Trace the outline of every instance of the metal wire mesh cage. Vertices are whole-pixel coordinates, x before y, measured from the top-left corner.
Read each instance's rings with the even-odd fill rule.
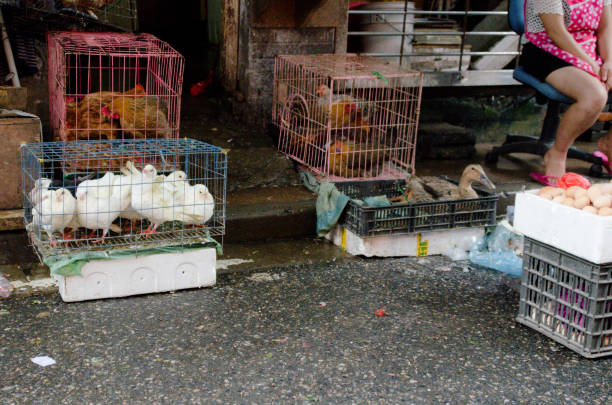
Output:
[[[225,215],[227,156],[223,149],[196,140],[184,138],[178,139],[117,140],[32,143],[21,147],[21,161],[24,207],[24,219],[30,240],[41,258],[86,250],[132,249],[156,247],[185,246],[203,243],[210,237],[222,237],[225,232]]]
[[[5,5],[22,8],[28,11],[41,12],[47,15],[55,14],[81,21],[87,20],[96,22],[130,31],[134,31],[137,23],[137,0],[0,0],[0,5]]]
[[[392,179],[405,177],[406,172],[414,172],[417,125],[419,115],[423,75],[419,72],[409,70],[372,58],[353,55],[321,54],[281,56],[276,58],[274,79],[273,110],[273,121],[280,128],[279,149],[290,157],[307,166],[316,174],[328,177],[333,181],[356,179]]]
[[[57,32],[49,32],[48,39],[50,117],[54,140],[70,141],[80,140],[163,138],[179,137],[180,107],[180,98],[182,91],[184,64],[184,58],[166,43],[149,34]]]

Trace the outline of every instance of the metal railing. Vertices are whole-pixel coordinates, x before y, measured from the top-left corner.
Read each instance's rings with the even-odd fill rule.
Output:
[[[469,0],[464,11],[418,10],[406,7],[402,10],[349,10],[349,16],[360,15],[375,15],[379,22],[387,23],[389,31],[348,31],[347,36],[352,37],[403,37],[397,52],[360,52],[360,55],[389,58],[399,58],[400,65],[414,57],[458,57],[458,65],[456,70],[442,72],[438,71],[423,71],[427,76],[448,74],[452,74],[454,78],[451,83],[465,81],[466,76],[484,75],[490,78],[486,80],[480,80],[480,82],[486,82],[492,79],[494,84],[516,84],[511,78],[512,69],[484,70],[470,70],[466,69],[464,57],[481,56],[518,56],[520,52],[520,39],[516,50],[509,51],[471,51],[465,39],[469,37],[506,37],[511,36],[520,37],[513,31],[468,31],[468,21],[471,17],[494,16],[508,16],[508,11],[475,11],[469,10]],[[404,41],[419,36],[460,36],[461,40],[456,51],[427,52],[407,50]],[[410,21],[408,16],[431,16],[462,17],[455,31],[434,30],[421,32],[411,28],[414,21]],[[390,22],[385,16],[404,15],[403,22]],[[440,44],[439,48],[449,48],[449,45]],[[400,24],[404,29],[397,29]]]

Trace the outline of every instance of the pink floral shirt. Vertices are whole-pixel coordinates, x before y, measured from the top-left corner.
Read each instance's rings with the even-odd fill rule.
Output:
[[[540,14],[558,14],[563,15],[566,28],[576,41],[597,63],[601,64],[602,60],[597,53],[597,40],[596,33],[604,6],[610,5],[612,0],[527,0],[525,4],[525,37],[532,43],[542,49],[579,68],[597,77],[590,65],[581,59],[557,47],[548,36],[540,19]]]

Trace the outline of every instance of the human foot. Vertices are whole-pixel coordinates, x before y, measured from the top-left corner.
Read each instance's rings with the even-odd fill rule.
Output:
[[[544,160],[546,168],[545,175],[551,177],[561,177],[565,173],[566,169],[566,161],[567,153],[558,151],[553,145],[547,152],[544,156]]]
[[[610,160],[610,156],[612,156],[612,133],[608,132],[607,134],[602,137],[598,140],[598,149],[600,149],[592,154],[595,156],[601,158],[602,164],[608,172],[612,174],[612,166]]]
[[[529,175],[532,179],[546,186],[557,187],[559,179],[558,177],[552,176],[548,176],[540,173],[534,172],[529,173]]]
[[[600,138],[597,143],[598,149],[608,156],[610,156],[610,152],[612,152],[610,148],[612,144],[611,140],[612,136],[611,132],[608,132],[608,133]]]

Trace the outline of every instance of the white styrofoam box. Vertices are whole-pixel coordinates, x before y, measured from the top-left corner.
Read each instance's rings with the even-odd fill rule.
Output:
[[[463,228],[426,232],[414,234],[384,235],[363,238],[340,225],[336,225],[325,237],[335,244],[343,248],[352,255],[362,255],[368,257],[422,256],[442,254],[456,248],[469,250],[477,239],[483,236],[485,232],[484,228]]]
[[[526,192],[516,194],[514,217],[514,227],[520,232],[526,236],[557,248],[586,260],[599,264],[612,262],[612,217],[603,217],[585,212],[571,207],[565,206],[537,196],[538,190]]]
[[[81,275],[75,276],[66,276],[54,275],[58,281],[60,294],[64,301],[69,302],[153,293],[200,287],[211,286],[216,283],[216,248],[206,248],[182,253],[169,253],[141,256],[133,258],[90,261],[83,266]]]

